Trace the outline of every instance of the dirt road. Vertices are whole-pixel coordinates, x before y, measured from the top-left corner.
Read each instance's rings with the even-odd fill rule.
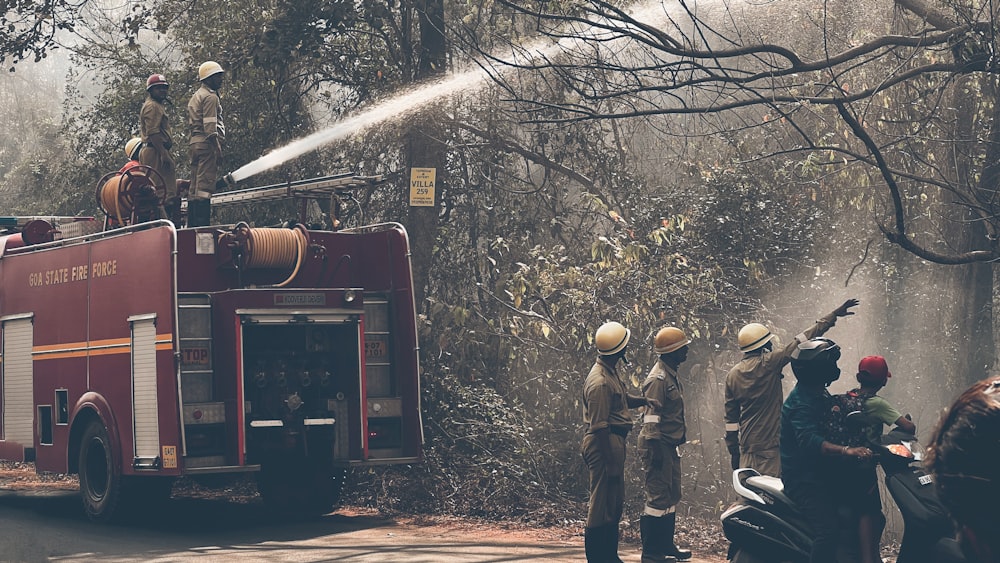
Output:
[[[495,525],[470,525],[457,521],[435,519],[428,521],[386,519],[374,514],[340,511],[317,520],[290,523],[275,521],[260,504],[241,504],[212,499],[173,499],[164,510],[115,525],[97,525],[84,518],[76,491],[58,490],[0,490],[0,561],[33,561],[172,562],[189,559],[209,562],[237,560],[256,561],[315,562],[320,561],[442,563],[473,562],[487,563],[544,561],[549,562],[578,562],[584,560],[582,539],[570,531],[508,529]],[[639,562],[639,546],[623,545],[620,553],[626,562]],[[695,558],[693,563],[724,563],[720,558]]]

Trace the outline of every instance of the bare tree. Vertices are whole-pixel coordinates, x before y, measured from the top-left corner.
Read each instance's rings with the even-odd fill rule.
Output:
[[[662,115],[716,115],[720,135],[762,129],[768,141],[747,158],[765,158],[799,152],[826,175],[837,174],[845,181],[878,186],[884,206],[875,219],[887,239],[923,259],[944,265],[989,262],[1000,257],[998,191],[1000,152],[995,58],[994,17],[987,9],[933,7],[916,0],[897,0],[890,28],[879,34],[848,36],[839,4],[796,5],[791,11],[820,14],[811,23],[788,32],[790,14],[763,3],[748,13],[743,2],[669,4],[654,2],[628,10],[606,0],[581,0],[570,3],[500,0],[517,17],[532,24],[536,32],[559,43],[527,48],[511,41],[503,51],[516,57],[492,55],[499,51],[478,38],[465,38],[495,65],[542,73],[563,84],[567,94],[559,100],[522,98],[509,71],[495,76],[521,104],[525,121],[563,122]],[[929,214],[970,226],[978,235],[963,245],[914,228],[915,218]],[[489,38],[499,44],[506,38]]]

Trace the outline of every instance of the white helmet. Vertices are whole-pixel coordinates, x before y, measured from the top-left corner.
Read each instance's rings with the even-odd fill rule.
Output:
[[[595,343],[598,349],[599,354],[603,356],[608,356],[616,354],[625,348],[630,338],[630,330],[626,328],[618,322],[608,322],[599,327],[595,334]]]
[[[681,329],[674,327],[664,327],[657,332],[654,339],[654,353],[659,354],[665,354],[673,352],[691,343],[691,341]]]
[[[740,351],[744,353],[759,349],[771,341],[774,337],[770,330],[762,324],[758,323],[750,323],[741,328],[738,334],[738,343]]]
[[[137,160],[139,152],[143,145],[140,137],[135,137],[127,141],[124,148],[125,153],[127,157],[131,160]]]
[[[214,61],[208,61],[203,63],[199,66],[198,73],[199,81],[203,81],[211,76],[221,73],[225,73],[220,64]]]

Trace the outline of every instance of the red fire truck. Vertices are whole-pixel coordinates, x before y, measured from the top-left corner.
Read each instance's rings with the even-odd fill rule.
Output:
[[[347,468],[377,464],[410,464],[423,458],[415,313],[407,234],[400,224],[384,224],[334,231],[312,230],[300,225],[289,228],[258,228],[243,224],[177,229],[168,221],[124,221],[124,227],[80,218],[0,218],[0,459],[34,462],[38,471],[78,474],[84,508],[90,519],[105,521],[140,503],[168,498],[175,478],[255,473],[264,501],[290,513],[327,513],[337,500]],[[213,209],[245,202],[328,197],[376,182],[380,179],[346,174],[295,183],[227,192],[212,197]]]

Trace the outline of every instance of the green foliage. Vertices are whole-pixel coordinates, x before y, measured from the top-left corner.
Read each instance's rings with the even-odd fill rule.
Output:
[[[0,15],[0,61],[11,73],[19,61],[30,58],[37,63],[47,56],[49,51],[58,45],[57,34],[73,31],[86,2],[19,0],[12,3],[5,2]]]
[[[421,318],[427,467],[366,474],[364,491],[377,491],[379,506],[389,503],[398,510],[417,510],[422,506],[486,516],[524,517],[525,512],[563,519],[581,515],[586,493],[586,472],[578,453],[581,436],[581,385],[594,360],[592,332],[606,320],[620,320],[633,330],[632,356],[636,366],[625,374],[635,384],[654,360],[648,343],[657,329],[671,323],[691,334],[699,364],[714,364],[714,350],[730,348],[734,326],[757,308],[756,290],[810,259],[808,240],[826,215],[808,193],[794,189],[789,170],[735,162],[725,166],[687,167],[672,186],[652,185],[636,173],[625,149],[608,144],[607,124],[583,123],[534,137],[481,111],[474,116],[497,136],[484,143],[457,128],[443,127],[434,133],[453,147],[447,169],[438,173],[445,193],[431,279],[430,304]],[[555,173],[547,177],[540,188],[525,176],[525,163],[494,145],[506,139],[526,137],[583,175],[603,180],[584,187]],[[719,394],[695,387],[691,398],[722,406]],[[394,161],[375,139],[359,150]],[[491,502],[472,504],[459,491],[485,491]],[[701,452],[707,465],[715,462],[717,453],[710,447]],[[706,441],[723,431],[706,422]],[[374,193],[368,201],[389,201],[388,194]],[[543,510],[547,505],[564,507],[558,516]],[[456,105],[448,110],[461,115],[464,110]],[[705,417],[721,422],[721,412]],[[426,486],[427,498],[414,492]]]

